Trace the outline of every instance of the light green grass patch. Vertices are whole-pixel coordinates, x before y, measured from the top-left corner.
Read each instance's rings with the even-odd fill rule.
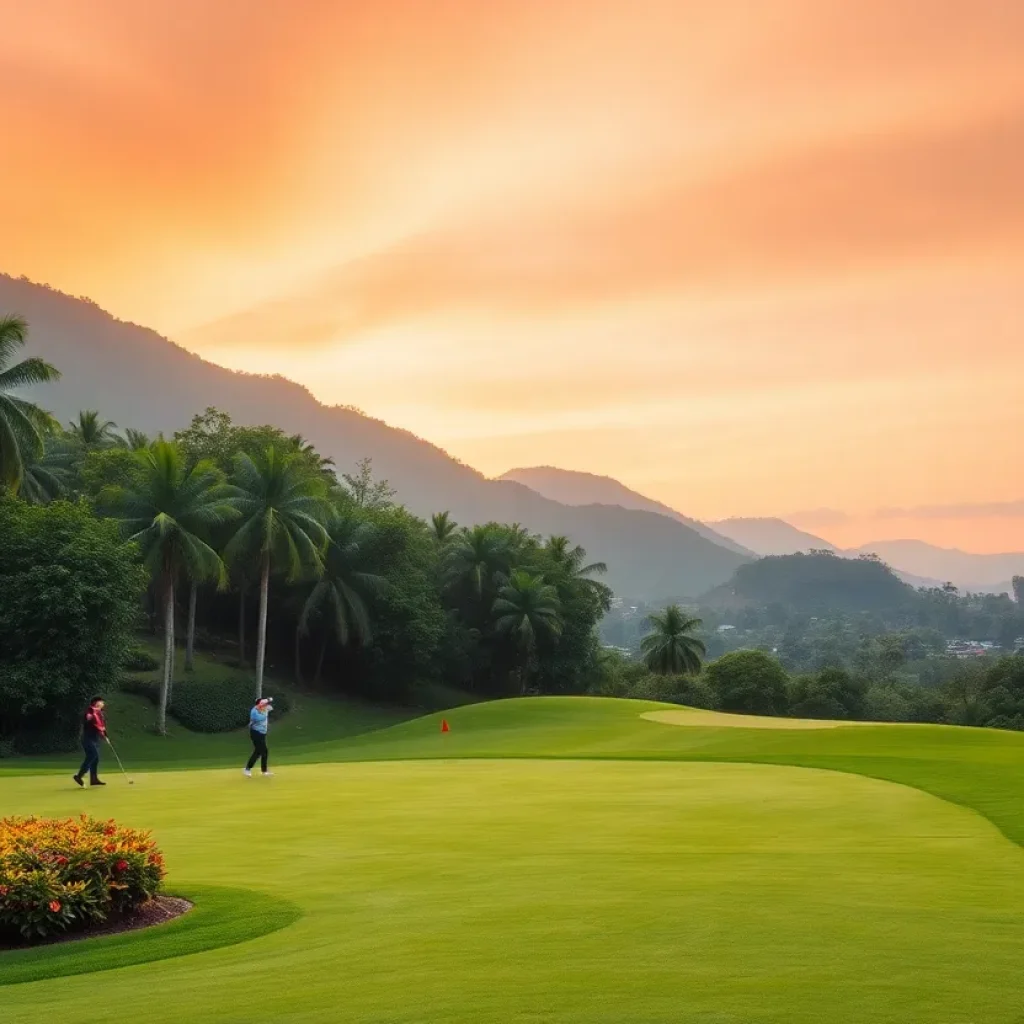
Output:
[[[143,1018],[150,1022],[270,1020],[310,1022],[492,1024],[500,1022],[815,1024],[1012,1023],[1020,1019],[1018,972],[1024,941],[1024,855],[981,817],[912,789],[830,772],[747,765],[611,761],[467,760],[293,766],[272,780],[244,779],[238,770],[147,774],[135,785],[92,793],[60,789],[50,777],[3,779],[4,807],[14,813],[72,814],[100,796],[107,812],[126,824],[154,829],[172,867],[171,888],[186,891],[193,885],[257,885],[301,907],[301,921],[255,942],[103,974],[101,1000],[92,976],[7,987],[2,998],[5,1024],[59,1019],[70,1024]],[[639,722],[652,735],[692,731]]]

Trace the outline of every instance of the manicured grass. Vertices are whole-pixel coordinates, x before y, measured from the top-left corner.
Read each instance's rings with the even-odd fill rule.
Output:
[[[138,931],[85,940],[7,951],[0,955],[0,987],[43,979],[65,977],[189,955],[252,940],[295,922],[303,913],[298,906],[272,894],[256,894],[247,889],[207,886],[191,886],[187,891],[179,890],[174,893],[192,901],[195,905],[187,914],[164,924]]]
[[[86,810],[154,831],[168,858],[172,891],[207,885],[250,886],[301,907],[302,919],[257,941],[102,974],[102,999],[95,998],[97,978],[89,975],[7,986],[0,997],[3,1023],[147,1020],[381,1022],[647,1024],[906,1024],[1009,1024],[1020,1021],[1019,966],[1024,956],[1024,854],[1014,842],[1024,841],[1024,736],[987,730],[894,726],[799,730],[673,725],[640,717],[663,706],[639,702],[544,698],[468,706],[444,713],[452,732],[441,734],[439,714],[368,733],[314,739],[272,731],[277,778],[245,780],[238,770],[158,771],[90,793],[45,773],[0,778],[3,813],[71,814]],[[196,749],[190,763],[226,759],[225,737],[152,738],[163,750]]]

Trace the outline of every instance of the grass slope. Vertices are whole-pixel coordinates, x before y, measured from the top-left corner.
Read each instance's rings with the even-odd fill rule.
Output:
[[[222,757],[233,769],[141,774],[137,785],[84,793],[48,774],[0,779],[4,813],[67,814],[89,809],[156,832],[172,868],[171,888],[243,884],[300,906],[302,920],[257,942],[104,973],[102,1001],[89,975],[10,986],[3,990],[4,1023],[114,1021],[142,1012],[149,1021],[236,1021],[252,1016],[255,983],[260,1016],[275,1020],[379,1022],[666,1022],[732,1024],[905,1022],[1010,1024],[1020,1019],[1017,972],[1024,946],[1024,855],[971,807],[1017,842],[1024,840],[1019,794],[1024,776],[1024,737],[1009,733],[921,726],[772,730],[666,724],[641,718],[659,704],[579,698],[542,698],[469,706],[445,713],[453,731],[441,735],[436,715],[349,737],[291,742],[283,727],[273,737],[279,777],[243,780],[221,737],[153,738],[167,760],[178,749],[206,748],[206,764]]]

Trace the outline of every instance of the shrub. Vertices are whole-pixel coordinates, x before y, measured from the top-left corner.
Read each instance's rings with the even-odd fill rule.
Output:
[[[789,716],[797,718],[838,719],[858,718],[862,712],[866,686],[843,669],[834,667],[824,669],[816,675],[799,676],[790,681],[788,690]]]
[[[187,679],[174,682],[169,711],[180,724],[192,731],[207,733],[226,732],[242,727],[248,722],[249,712],[254,702],[253,682],[244,678],[230,678],[212,682]],[[122,680],[121,691],[142,695],[155,705],[159,699],[159,684],[149,680],[129,678]],[[274,714],[279,715],[291,709],[291,702],[287,694],[274,694]]]
[[[132,547],[124,544],[116,523],[95,518],[85,505],[60,502],[41,508],[0,495],[0,716],[0,740],[9,741],[18,751],[57,750],[74,744],[85,703],[92,694],[104,692],[116,683],[129,645],[145,574]]]
[[[906,722],[911,720],[911,710],[908,702],[903,695],[894,687],[880,684],[870,686],[866,692],[864,700],[864,718],[870,721],[895,722]]]
[[[8,818],[0,820],[0,937],[35,940],[68,931],[80,930],[104,921],[111,915],[127,913],[158,893],[164,876],[164,860],[149,834],[83,815],[77,819]]]
[[[129,653],[122,663],[123,668],[128,671],[141,672],[153,671],[159,668],[160,664],[159,660],[145,650],[140,648],[136,648]]]
[[[253,683],[246,679],[237,678],[211,682],[201,682],[193,680],[176,681],[174,685],[170,710],[174,717],[185,727],[196,732],[214,733],[233,730],[245,725],[254,702]],[[290,702],[286,695],[274,694],[275,715],[290,710]]]
[[[724,710],[756,714],[775,715],[784,713],[786,705],[787,674],[781,664],[769,655],[759,650],[739,650],[727,654],[706,666],[705,679],[718,699],[720,707]]]
[[[629,698],[666,702],[708,709],[717,708],[717,696],[704,679],[683,676],[677,677],[648,674],[637,681],[629,685],[623,695]]]

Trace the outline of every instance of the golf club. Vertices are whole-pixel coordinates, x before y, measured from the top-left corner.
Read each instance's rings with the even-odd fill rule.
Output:
[[[129,777],[113,744],[108,737],[107,742],[114,754],[116,760],[129,785],[134,785],[134,780]]]

